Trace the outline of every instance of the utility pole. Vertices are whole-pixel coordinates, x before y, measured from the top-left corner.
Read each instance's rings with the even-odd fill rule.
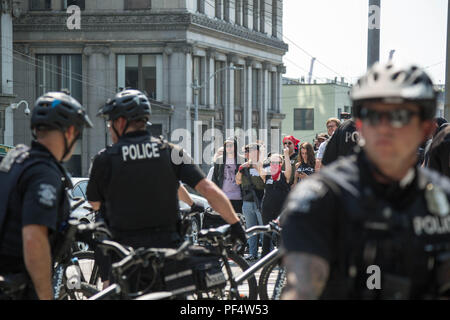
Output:
[[[380,43],[380,14],[381,8],[380,4],[381,0],[369,0],[368,30],[368,40],[367,63],[367,69],[369,69],[375,62],[379,61]]]
[[[310,69],[308,76],[308,84],[310,84],[311,83],[313,71],[314,63],[316,59],[314,56],[311,60]]]
[[[448,3],[447,24],[447,44],[446,57],[447,55],[446,62],[446,73],[445,92],[444,113],[444,118],[449,119],[450,119],[450,56],[449,58],[450,52],[450,0]]]

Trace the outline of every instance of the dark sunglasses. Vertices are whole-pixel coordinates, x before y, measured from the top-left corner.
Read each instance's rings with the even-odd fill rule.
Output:
[[[290,142],[286,142],[282,144],[284,145],[288,144],[286,145],[291,145],[294,143]]]
[[[360,119],[364,121],[368,121],[371,126],[379,125],[383,117],[386,117],[392,127],[397,128],[401,128],[407,125],[411,120],[414,115],[420,115],[420,113],[416,112],[406,109],[398,109],[390,111],[376,111],[371,109],[363,108],[360,112]]]
[[[283,162],[277,162],[279,161],[273,162],[271,160],[270,164],[280,164]]]

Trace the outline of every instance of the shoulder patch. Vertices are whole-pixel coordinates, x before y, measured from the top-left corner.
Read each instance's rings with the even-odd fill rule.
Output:
[[[10,150],[0,164],[0,171],[5,172],[9,172],[12,166],[15,162],[20,163],[22,163],[29,156],[29,152],[30,148],[26,145],[20,144],[21,145],[17,145],[15,149]]]
[[[39,188],[37,194],[38,198],[38,202],[42,205],[46,207],[53,208],[56,204],[56,188],[52,185],[43,183],[39,185]]]
[[[311,202],[319,199],[323,197],[327,191],[327,187],[320,180],[310,178],[301,181],[293,190],[289,198],[287,207],[289,211],[301,212],[306,213],[310,210]]]

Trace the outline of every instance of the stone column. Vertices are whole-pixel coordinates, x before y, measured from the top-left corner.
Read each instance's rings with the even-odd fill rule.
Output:
[[[245,132],[251,132],[252,126],[252,115],[253,111],[252,98],[252,71],[253,59],[249,57],[245,59],[245,85],[244,112],[244,128]],[[246,144],[251,141],[251,136],[247,136]]]
[[[214,100],[214,77],[211,76],[214,72],[215,53],[216,53],[215,49],[210,48],[206,50],[205,63],[206,68],[205,69],[206,74],[205,75],[205,82],[206,80],[205,91],[204,89],[206,96],[205,103],[209,108],[214,109],[215,105]]]
[[[84,79],[90,79],[83,82],[83,103],[91,120],[94,124],[94,128],[84,130],[81,148],[81,168],[83,177],[87,175],[93,157],[104,147],[107,140],[107,129],[106,131],[104,120],[96,116],[99,108],[105,103],[108,98],[112,98],[116,92],[116,84],[113,82],[115,78],[114,73],[115,63],[109,47],[104,45],[90,45],[84,47],[82,61]]]

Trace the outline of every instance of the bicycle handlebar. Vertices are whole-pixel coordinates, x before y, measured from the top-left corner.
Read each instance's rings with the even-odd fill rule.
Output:
[[[165,259],[174,258],[180,260],[185,256],[185,251],[189,248],[190,242],[186,240],[180,247],[176,249],[168,248],[139,248],[135,250],[131,250],[122,260],[111,265],[113,269],[116,273],[120,274],[122,273],[131,267],[140,264],[146,266],[151,258],[160,258]],[[113,246],[119,248],[124,246],[117,243]],[[109,244],[113,245],[114,241],[108,241],[108,245]]]

